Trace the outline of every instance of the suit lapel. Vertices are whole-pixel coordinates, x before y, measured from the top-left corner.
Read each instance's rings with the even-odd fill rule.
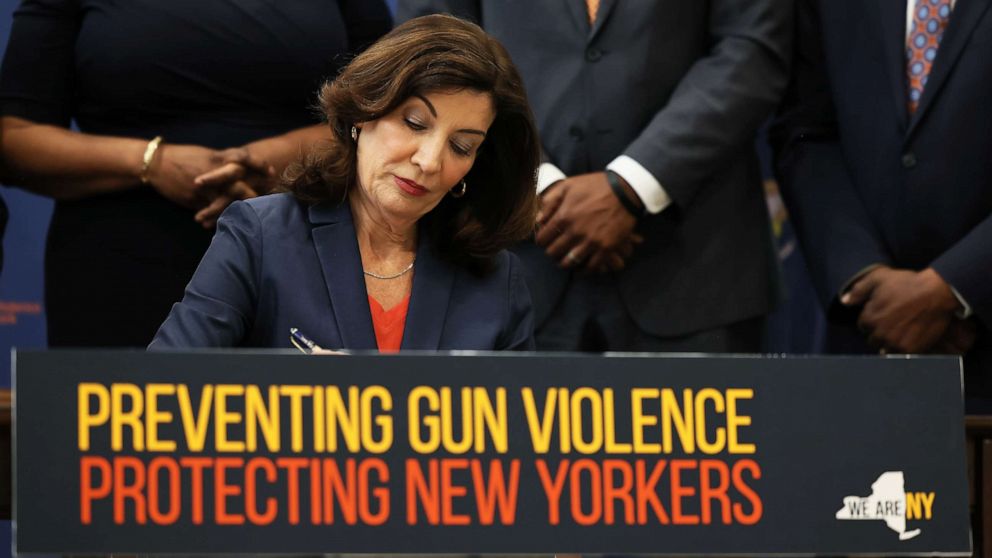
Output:
[[[986,0],[957,0],[949,21],[932,67],[918,107],[911,120],[907,136],[912,133],[942,87],[965,47],[971,33],[988,8],[990,2]]]
[[[313,228],[311,234],[323,274],[340,340],[340,346],[324,348],[344,348],[358,350],[376,350],[377,346],[371,319],[356,236],[349,206],[343,203],[334,207],[322,204],[311,207],[309,213]],[[287,274],[295,270],[285,270]]]
[[[890,77],[890,87],[897,113],[897,117],[900,129],[905,130],[907,126],[908,115],[907,100],[907,90],[905,74],[906,28],[906,18],[907,2],[913,2],[917,0],[876,0],[879,10],[879,21],[881,25],[885,65]]]
[[[574,24],[583,35],[589,33],[590,29],[588,21],[588,14],[584,0],[560,0],[564,5],[563,10],[569,13]]]
[[[437,350],[440,345],[440,339],[454,282],[455,273],[452,266],[434,256],[425,230],[421,228],[418,240],[417,258],[408,312],[405,324],[401,349],[406,350]]]
[[[598,34],[604,25],[618,0],[601,0],[596,19],[589,35],[589,41],[592,41]]]

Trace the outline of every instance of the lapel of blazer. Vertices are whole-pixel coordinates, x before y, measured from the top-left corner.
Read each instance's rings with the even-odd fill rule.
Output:
[[[912,118],[907,133],[907,138],[911,135],[946,81],[950,73],[963,51],[974,28],[989,7],[990,2],[986,0],[957,0],[946,29],[932,67],[918,107]]]
[[[879,19],[882,29],[881,35],[883,46],[885,65],[890,77],[890,86],[897,113],[897,120],[901,130],[905,130],[907,126],[908,114],[907,102],[908,97],[905,74],[906,30],[906,1],[913,2],[917,0],[877,0],[877,5],[879,9]]]
[[[335,206],[320,204],[310,207],[309,218],[313,226],[311,234],[324,277],[340,339],[340,346],[324,348],[344,348],[356,350],[376,350],[377,346],[370,314],[358,246],[350,209],[346,202]],[[295,270],[285,270],[287,274]]]
[[[455,272],[453,266],[437,258],[432,252],[432,248],[426,230],[422,227],[418,236],[417,256],[412,289],[401,346],[402,350],[437,350],[440,345],[440,339],[454,282]]]
[[[599,33],[615,6],[618,0],[601,0],[596,19],[589,35],[589,40],[591,43]]]
[[[584,35],[589,33],[590,29],[588,21],[588,12],[584,0],[559,0],[564,4],[563,9],[569,13],[574,24],[579,31]]]

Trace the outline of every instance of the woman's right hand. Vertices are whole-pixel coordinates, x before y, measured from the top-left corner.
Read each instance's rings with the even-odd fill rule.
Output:
[[[195,145],[161,144],[147,173],[150,185],[166,198],[186,208],[198,210],[205,208],[218,199],[226,199],[226,205],[236,200],[254,197],[258,194],[253,188],[251,181],[241,180],[220,183],[197,181],[197,177],[220,167],[235,165],[242,167],[246,175],[256,177],[259,184],[266,183],[270,174],[270,166],[264,161],[258,159],[242,148],[217,150]]]
[[[148,139],[94,135],[10,116],[1,116],[0,121],[0,180],[58,200],[74,200],[141,187],[137,177],[143,166],[143,155],[148,145]],[[217,201],[214,207],[217,213],[234,200],[248,198],[271,189],[273,181],[270,165],[259,156],[242,147],[220,150],[194,145],[161,143],[145,173],[152,186],[167,199],[186,208],[200,210]],[[214,181],[198,184],[195,178],[211,171],[235,168],[242,170],[238,180],[226,180],[222,177]]]
[[[159,147],[147,171],[147,178],[150,185],[164,197],[177,204],[190,209],[194,209],[206,203],[205,197],[193,180],[200,172],[213,166],[214,150],[194,145],[163,144]]]

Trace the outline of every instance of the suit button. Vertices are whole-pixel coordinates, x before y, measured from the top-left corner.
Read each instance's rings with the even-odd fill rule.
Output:
[[[901,161],[904,168],[909,169],[913,168],[918,164],[918,160],[915,154],[911,152],[907,152],[901,156]]]
[[[587,61],[592,62],[597,62],[602,58],[603,54],[599,49],[594,48],[590,48],[586,50],[585,57]]]
[[[585,137],[582,129],[576,126],[569,127],[569,134],[573,139],[577,140],[581,140]]]

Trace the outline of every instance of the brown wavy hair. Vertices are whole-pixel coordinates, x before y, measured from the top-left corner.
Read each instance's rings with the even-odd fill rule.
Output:
[[[429,213],[421,219],[437,256],[480,273],[491,268],[496,253],[523,239],[533,231],[536,210],[535,175],[540,159],[539,139],[521,78],[504,47],[475,24],[447,15],[432,15],[413,19],[395,28],[349,63],[334,81],[323,84],[318,94],[319,106],[332,130],[332,139],[314,148],[306,158],[288,168],[281,187],[305,203],[341,203],[356,182],[357,149],[349,134],[354,123],[366,122],[388,114],[412,96],[451,90],[470,90],[490,94],[497,114],[465,180],[468,186],[466,195],[457,199],[447,196]]]

